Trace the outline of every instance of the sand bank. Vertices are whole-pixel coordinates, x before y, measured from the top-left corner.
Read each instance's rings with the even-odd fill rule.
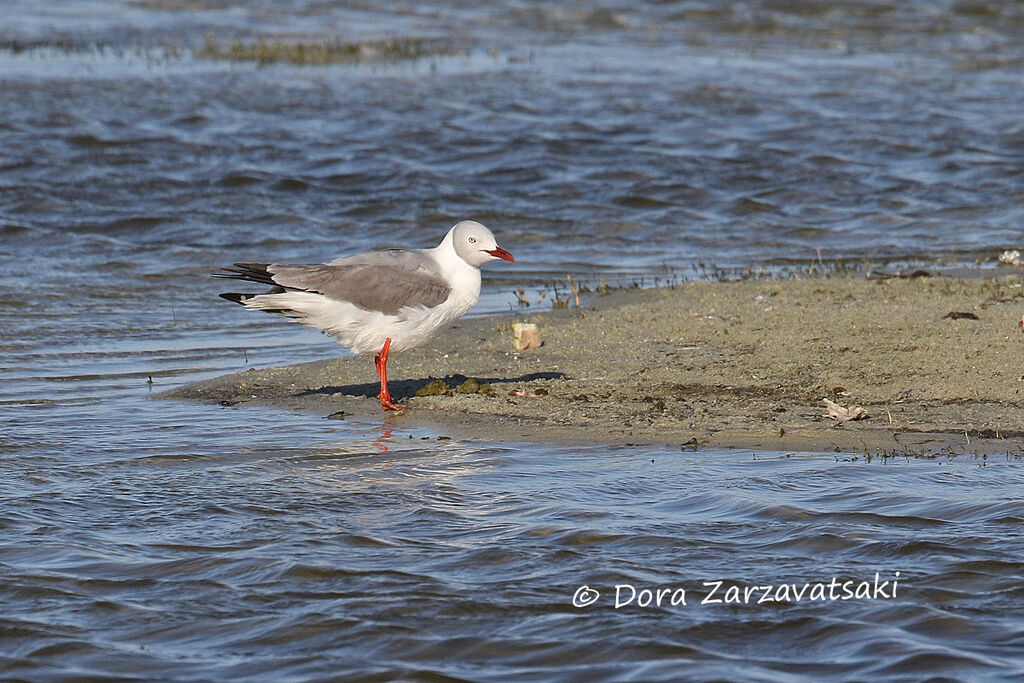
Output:
[[[983,452],[1020,454],[1024,442],[1024,333],[1017,328],[1024,310],[1024,277],[991,279],[919,278],[870,280],[864,278],[688,283],[668,289],[619,291],[587,300],[582,308],[465,320],[424,347],[392,356],[389,368],[393,396],[410,407],[405,413],[383,415],[375,398],[378,388],[371,358],[355,357],[246,371],[175,389],[162,397],[221,403],[267,405],[380,418],[398,427],[430,425],[461,436],[495,440],[574,440],[615,443],[665,443],[691,446],[710,445],[776,450],[887,453]],[[512,322],[536,322],[544,336],[543,348],[512,352]],[[838,425],[827,417],[823,398],[864,408],[869,418]],[[437,395],[415,396],[437,378],[452,389]],[[468,376],[488,386],[481,392],[456,391]]]

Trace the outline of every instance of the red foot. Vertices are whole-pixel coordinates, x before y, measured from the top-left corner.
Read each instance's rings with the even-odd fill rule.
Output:
[[[383,410],[394,410],[401,411],[407,407],[393,403],[388,390],[387,381],[387,373],[386,369],[388,357],[388,352],[391,342],[391,338],[387,338],[380,353],[375,358],[375,363],[380,381],[380,392],[378,396]]]
[[[402,405],[393,403],[390,396],[377,396],[380,400],[382,409],[386,410],[390,410],[403,411],[407,407]]]

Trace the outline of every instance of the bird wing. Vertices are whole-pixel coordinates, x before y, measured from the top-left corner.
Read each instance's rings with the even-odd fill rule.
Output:
[[[236,263],[234,268],[222,269],[218,276],[256,282],[288,289],[318,293],[332,299],[347,301],[363,309],[395,315],[404,307],[435,307],[447,299],[452,289],[439,271],[434,261],[422,252],[391,250],[364,254],[338,259],[326,264],[268,264]]]

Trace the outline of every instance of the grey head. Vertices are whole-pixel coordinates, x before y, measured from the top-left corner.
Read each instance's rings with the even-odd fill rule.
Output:
[[[494,237],[490,230],[476,221],[466,220],[458,223],[451,229],[450,233],[456,254],[471,266],[478,267],[489,261],[500,259],[514,263],[514,259],[510,253],[498,246]]]

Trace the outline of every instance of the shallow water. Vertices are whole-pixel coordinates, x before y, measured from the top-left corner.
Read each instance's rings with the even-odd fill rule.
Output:
[[[1024,674],[1021,610],[1024,541],[1019,494],[1024,478],[1021,462],[1004,458],[915,460],[679,450],[672,448],[438,441],[434,434],[352,425],[260,410],[192,409],[149,403],[131,413],[131,434],[83,419],[51,449],[23,443],[0,459],[3,496],[3,668],[11,676],[126,675],[167,678],[448,677],[459,679],[639,678],[820,679],[824,676],[918,678],[929,672],[971,678]],[[842,600],[842,591],[761,605],[762,589],[748,602],[725,604],[729,587],[780,586],[827,582],[871,582],[870,598]],[[623,604],[632,591],[685,589],[685,605],[616,605],[616,585]],[[585,584],[602,595],[593,606],[574,608],[572,597]]]
[[[206,273],[233,260],[307,261],[395,243],[429,247],[460,217],[489,224],[519,263],[487,269],[479,314],[510,309],[512,287],[523,285],[536,309],[539,289],[568,273],[591,284],[715,276],[715,267],[751,269],[871,262],[893,267],[991,264],[1001,249],[1021,246],[1024,222],[1023,11],[1010,3],[664,3],[648,6],[502,3],[475,10],[442,3],[398,5],[387,14],[368,6],[327,3],[19,2],[6,3],[0,33],[0,520],[0,673],[12,677],[137,676],[153,678],[426,677],[819,679],[825,675],[918,679],[930,671],[967,679],[1022,675],[1021,462],[1013,457],[912,461],[646,447],[530,444],[503,433],[492,442],[437,440],[442,434],[275,411],[185,405],[149,400],[150,393],[222,372],[329,357],[341,351],[316,333],[228,306]],[[312,66],[198,58],[207,34],[224,43],[268,39],[355,42],[407,36],[445,45],[436,56]],[[745,585],[888,578],[901,571],[896,598],[774,605],[699,605],[703,580],[726,579]],[[663,609],[613,606],[615,584],[688,589],[688,605]],[[585,583],[602,593],[597,605],[575,609],[572,594]]]

